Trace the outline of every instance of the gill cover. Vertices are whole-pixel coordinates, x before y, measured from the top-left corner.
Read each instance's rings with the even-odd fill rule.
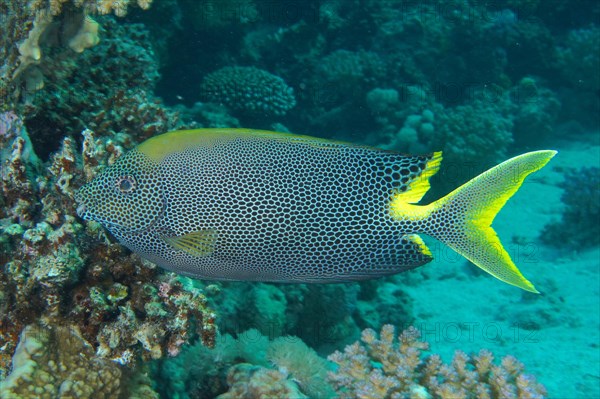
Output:
[[[158,168],[156,164],[145,155],[136,150],[132,150],[103,171],[89,183],[83,186],[77,194],[76,199],[79,204],[78,212],[82,218],[89,220],[94,220],[104,225],[110,230],[117,230],[123,233],[133,233],[146,230],[163,214],[164,206]]]

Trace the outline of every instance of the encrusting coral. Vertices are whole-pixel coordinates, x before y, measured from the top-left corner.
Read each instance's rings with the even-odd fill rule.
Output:
[[[217,399],[252,399],[275,398],[306,399],[308,397],[300,392],[297,387],[292,381],[287,379],[285,374],[278,371],[258,366],[254,366],[246,363],[240,363],[230,368],[227,377],[227,382],[230,387],[229,391],[218,396]]]
[[[422,352],[428,350],[428,343],[420,340],[420,333],[413,327],[409,328],[396,337],[395,328],[390,325],[384,325],[378,338],[375,331],[368,329],[363,331],[360,342],[347,346],[343,353],[337,351],[328,358],[338,365],[337,370],[329,374],[330,380],[334,385],[341,398],[385,399],[390,398],[401,398],[482,399],[543,399],[546,394],[545,388],[537,382],[534,377],[524,373],[524,366],[512,356],[503,357],[500,366],[493,363],[494,358],[490,351],[483,350],[477,355],[469,356],[460,351],[456,352],[451,364],[444,364],[439,355],[423,356]]]
[[[250,397],[256,396],[243,396],[243,392],[265,393],[279,391],[279,396],[265,396],[276,398],[298,398],[307,396],[311,398],[326,399],[334,397],[335,393],[327,380],[327,374],[329,363],[303,342],[300,338],[292,336],[279,337],[271,341],[257,330],[252,329],[241,333],[235,338],[227,334],[218,337],[214,348],[197,345],[186,347],[180,356],[161,360],[159,373],[166,382],[160,387],[161,393],[177,399],[186,399],[198,397],[215,397],[227,388],[222,385],[226,375],[229,392],[221,398]],[[298,397],[291,394],[286,396],[284,392],[297,393]],[[171,379],[170,375],[178,375],[179,379]]]

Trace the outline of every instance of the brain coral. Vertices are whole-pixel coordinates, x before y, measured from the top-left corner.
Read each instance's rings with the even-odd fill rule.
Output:
[[[201,91],[203,100],[210,102],[222,104],[234,111],[249,115],[283,115],[297,104],[292,90],[280,77],[273,75],[266,71],[252,67],[235,67],[225,67],[209,74],[202,80]]]

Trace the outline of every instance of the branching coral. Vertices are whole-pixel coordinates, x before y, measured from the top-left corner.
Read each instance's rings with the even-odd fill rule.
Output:
[[[81,7],[91,12],[102,14],[108,14],[113,13],[117,16],[122,17],[127,14],[128,8],[131,4],[135,4],[146,11],[149,8],[153,0],[73,0],[73,2],[77,7]],[[61,0],[54,0],[54,2],[61,2]]]
[[[371,329],[364,330],[361,337],[362,343],[357,342],[346,347],[343,353],[337,351],[328,358],[339,366],[336,371],[330,373],[330,380],[335,386],[341,398],[361,398],[365,399],[406,398],[476,399],[540,399],[546,396],[545,388],[535,381],[534,377],[524,373],[524,366],[511,356],[504,357],[499,366],[493,363],[494,357],[489,351],[483,350],[477,355],[469,356],[462,352],[457,351],[451,364],[444,364],[438,355],[423,356],[422,352],[428,349],[428,343],[419,340],[421,334],[414,328],[409,328],[396,337],[394,326],[384,325],[379,336]]]
[[[281,78],[263,70],[252,67],[239,67],[225,67],[209,74],[204,79],[201,86],[202,97],[207,101],[225,105],[234,111],[257,116],[264,115],[283,115],[296,105],[296,101],[292,90]]]

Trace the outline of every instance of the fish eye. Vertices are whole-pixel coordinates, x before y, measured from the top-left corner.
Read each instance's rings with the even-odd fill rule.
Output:
[[[134,177],[130,175],[126,175],[122,176],[119,176],[116,180],[116,185],[115,185],[118,192],[126,195],[132,193],[136,188],[136,181]]]

